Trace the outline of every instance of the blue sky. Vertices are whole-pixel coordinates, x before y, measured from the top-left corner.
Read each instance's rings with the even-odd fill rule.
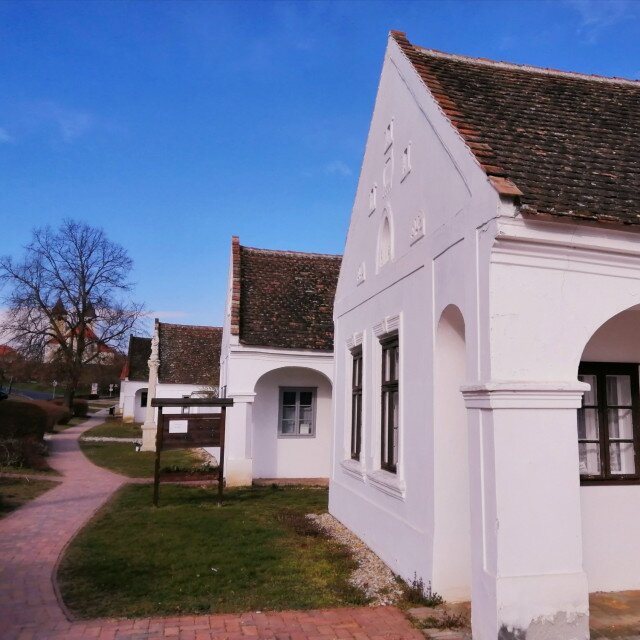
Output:
[[[105,228],[111,238],[127,248],[135,261],[135,296],[164,321],[203,324],[222,324],[231,234],[250,246],[333,253],[342,252],[389,29],[405,30],[411,42],[445,51],[582,72],[640,78],[640,2],[619,0],[423,2],[124,2],[32,2],[0,2],[0,253],[19,255],[33,228],[71,216]]]

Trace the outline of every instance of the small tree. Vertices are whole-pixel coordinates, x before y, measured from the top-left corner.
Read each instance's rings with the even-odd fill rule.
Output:
[[[70,407],[84,368],[90,363],[100,363],[106,348],[123,349],[128,335],[136,326],[143,312],[143,306],[123,298],[133,288],[128,279],[132,266],[132,261],[124,248],[108,240],[103,230],[80,222],[65,220],[57,230],[50,227],[36,229],[21,261],[14,261],[10,256],[0,257],[0,282],[4,291],[3,301],[8,309],[0,325],[0,331],[15,344],[25,356],[53,359],[65,385],[65,403]]]

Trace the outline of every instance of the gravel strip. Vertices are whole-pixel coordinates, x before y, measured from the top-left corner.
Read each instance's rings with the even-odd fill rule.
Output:
[[[314,522],[320,529],[338,542],[346,546],[352,553],[358,565],[349,580],[351,584],[360,589],[371,599],[370,606],[392,605],[397,603],[403,596],[403,590],[392,571],[365,543],[330,514],[326,513],[320,515],[308,513],[307,518]]]

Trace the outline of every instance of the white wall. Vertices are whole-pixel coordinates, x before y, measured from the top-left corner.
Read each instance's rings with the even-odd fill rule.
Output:
[[[334,406],[335,435],[329,511],[358,534],[399,574],[409,581],[416,575],[438,591],[434,566],[435,501],[434,497],[435,457],[440,455],[434,442],[434,350],[437,322],[444,308],[455,303],[467,321],[465,365],[472,381],[480,369],[478,344],[484,328],[477,325],[479,288],[486,287],[488,265],[478,272],[481,255],[488,256],[492,241],[485,225],[497,214],[500,199],[473,157],[395,43],[390,41],[385,59],[347,239],[334,308],[336,324]],[[396,475],[380,470],[380,361],[379,326],[389,318],[398,318],[400,346],[400,438],[398,471]],[[363,414],[363,455],[359,465],[349,460],[351,359],[348,345],[362,333],[364,369]],[[376,261],[380,229],[386,216],[391,219],[393,245],[391,261],[380,268]],[[403,176],[401,171],[403,150],[411,144],[411,172]],[[384,187],[383,170],[389,157],[394,170],[389,184]],[[388,150],[384,130],[393,121],[393,143]],[[377,184],[376,210],[369,210],[369,192]]]
[[[274,371],[266,374],[256,383],[255,390],[256,396],[253,408],[253,474],[255,478],[325,478],[329,476],[332,416],[331,411],[331,385],[325,376],[314,371],[297,368],[288,368]],[[311,387],[316,389],[315,437],[278,437],[278,429],[280,387]]]
[[[139,416],[139,410],[136,409],[136,394],[140,389],[147,388],[149,382],[145,381],[136,381],[122,380],[120,388],[120,404],[122,412],[122,418],[124,422],[144,421],[144,411],[141,419]],[[137,397],[139,403],[139,393]]]

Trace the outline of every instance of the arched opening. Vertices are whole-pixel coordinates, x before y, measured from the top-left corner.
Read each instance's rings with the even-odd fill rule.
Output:
[[[466,379],[466,353],[464,317],[455,305],[449,305],[443,312],[437,327],[435,347],[434,414],[434,499],[433,588],[448,601],[465,601],[471,598],[471,557],[468,440],[466,407],[460,389]]]
[[[255,396],[252,412],[253,433],[252,442],[253,476],[257,478],[325,478],[329,476],[332,426],[332,412],[331,408],[332,388],[330,380],[322,373],[313,369],[301,367],[283,367],[267,372],[258,379],[254,388]]]
[[[637,552],[637,543],[640,524],[640,389],[639,381],[640,359],[640,307],[636,306],[615,315],[599,327],[587,342],[582,355],[578,373],[578,379],[590,385],[590,389],[584,393],[581,409],[577,412],[578,473],[581,481],[580,497],[583,539],[583,564],[587,577],[590,591],[611,591],[640,589],[640,559]]]
[[[148,397],[148,388],[141,388],[136,391],[134,401],[134,422],[139,422],[141,423],[145,421],[147,407]]]
[[[393,251],[392,246],[392,232],[389,212],[385,209],[383,216],[383,218],[379,233],[378,244],[378,258],[377,263],[379,269],[391,260]]]

